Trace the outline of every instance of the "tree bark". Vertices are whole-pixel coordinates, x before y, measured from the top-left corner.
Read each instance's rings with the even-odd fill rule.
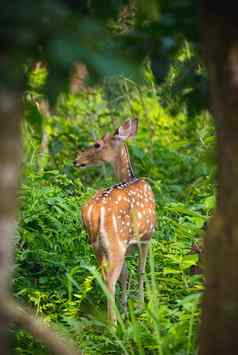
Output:
[[[20,162],[20,125],[22,113],[22,90],[19,90],[0,86],[0,353],[3,355],[9,354],[8,339],[8,330],[10,321],[16,322],[30,332],[36,338],[45,344],[52,353],[59,355],[80,355],[81,351],[76,351],[70,340],[60,336],[52,329],[39,319],[35,317],[30,312],[23,309],[11,300],[10,289],[11,272],[13,268],[14,237],[16,221],[16,194],[18,185],[18,181]]]
[[[13,238],[13,234],[15,230],[16,212],[16,192],[18,176],[18,168],[20,160],[20,119],[22,112],[22,105],[21,98],[17,90],[4,89],[0,87],[0,300],[9,298],[9,282],[11,274],[12,264],[12,258],[14,245]],[[7,318],[4,311],[0,305],[0,334],[1,354],[7,354]]]
[[[217,209],[209,225],[207,234],[205,238],[205,268],[206,286],[203,304],[200,330],[199,355],[230,355],[238,353],[238,338],[237,334],[238,324],[238,16],[226,14],[227,5],[215,7],[212,1],[204,1],[203,12],[203,30],[204,44],[216,127],[217,139],[218,180],[217,203]]]

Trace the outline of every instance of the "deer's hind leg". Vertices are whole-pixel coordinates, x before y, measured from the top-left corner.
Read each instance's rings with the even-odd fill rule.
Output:
[[[120,276],[121,288],[121,302],[122,308],[124,313],[127,313],[127,301],[128,283],[128,270],[126,260],[125,260],[122,268]]]
[[[149,247],[149,243],[148,241],[140,244],[139,245],[139,297],[141,304],[144,304],[144,289],[145,271],[146,263],[148,252]]]
[[[110,260],[109,261],[108,268],[105,276],[105,280],[108,288],[108,290],[111,296],[111,299],[108,299],[108,318],[112,323],[116,323],[116,315],[114,307],[115,307],[115,298],[116,284],[121,273],[123,267],[124,261],[124,257],[122,256],[120,257],[114,258]]]
[[[126,315],[127,312],[127,308],[128,292],[129,285],[128,275],[128,268],[126,258],[126,256],[130,254],[134,248],[134,246],[132,245],[128,247],[127,248],[127,249],[124,262],[121,273],[120,277],[121,287],[121,303],[123,311]]]
[[[116,324],[117,320],[115,309],[115,298],[116,284],[122,271],[125,255],[124,250],[122,253],[118,250],[116,254],[108,253],[104,253],[100,255],[97,252],[98,260],[100,265],[103,278],[107,287],[109,293],[107,301],[107,308],[108,320],[114,324]]]

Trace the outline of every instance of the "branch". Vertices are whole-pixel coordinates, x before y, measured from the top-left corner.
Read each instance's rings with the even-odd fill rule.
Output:
[[[8,319],[17,323],[32,334],[36,338],[43,343],[53,354],[60,355],[80,355],[83,353],[76,351],[71,341],[67,338],[59,335],[53,330],[49,327],[43,321],[36,317],[28,311],[19,306],[14,300],[0,299],[0,311],[5,314]]]

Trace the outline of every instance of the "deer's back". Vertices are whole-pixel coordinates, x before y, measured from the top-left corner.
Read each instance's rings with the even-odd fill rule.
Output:
[[[134,179],[129,182],[118,184],[106,190],[98,192],[94,197],[90,199],[82,209],[83,220],[90,237],[92,243],[97,245],[99,236],[103,236],[106,242],[110,243],[112,242],[127,246],[140,240],[144,240],[149,239],[155,225],[155,205],[154,196],[150,186],[144,179]]]

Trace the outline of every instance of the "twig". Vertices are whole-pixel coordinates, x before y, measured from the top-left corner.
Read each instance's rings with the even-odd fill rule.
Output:
[[[33,316],[30,311],[24,309],[20,306],[13,300],[0,299],[0,311],[5,314],[8,319],[17,323],[32,334],[33,336],[46,345],[49,350],[54,354],[59,355],[82,355],[81,351],[76,351],[71,341],[67,338],[60,335],[41,320],[37,317]]]

